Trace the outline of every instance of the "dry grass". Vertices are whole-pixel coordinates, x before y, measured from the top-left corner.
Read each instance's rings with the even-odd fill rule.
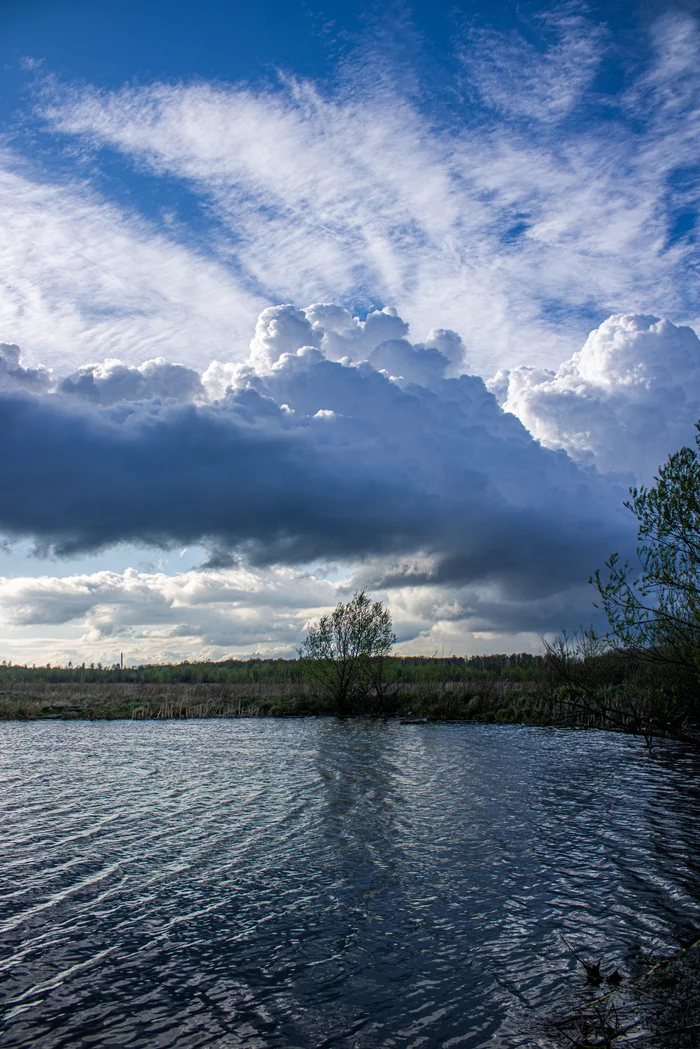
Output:
[[[698,1049],[700,1045],[700,941],[696,941],[691,947],[680,951],[673,957],[650,963],[653,959],[647,959],[642,973],[607,992],[590,1000],[579,1009],[547,1025],[559,1044],[571,1046],[576,1049],[616,1049],[637,1045],[646,1049]]]
[[[5,686],[0,694],[0,719],[32,719],[119,718],[152,719],[230,717],[294,714],[302,712],[315,713],[319,698],[299,684],[163,684],[120,683],[92,684],[14,683]]]
[[[0,720],[71,719],[172,719],[226,717],[331,715],[335,712],[332,699],[318,690],[311,681],[264,683],[141,683],[119,682],[99,683],[4,682],[0,694]],[[426,683],[402,683],[383,710],[393,710],[398,714],[412,713],[435,721],[464,721],[542,725],[574,725],[593,728],[618,727],[605,711],[582,709],[577,699],[554,693],[549,689],[487,676],[480,676],[458,682]],[[359,711],[372,714],[371,702]]]

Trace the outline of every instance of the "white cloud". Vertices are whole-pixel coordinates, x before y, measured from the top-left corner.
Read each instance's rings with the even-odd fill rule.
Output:
[[[255,334],[250,347],[250,364],[259,371],[268,372],[284,353],[293,353],[303,347],[314,346],[320,342],[321,334],[313,330],[312,325],[304,312],[291,305],[282,305],[268,308],[262,312],[257,322]]]
[[[461,652],[477,642],[499,648],[533,645],[531,636],[589,618],[591,597],[584,581],[609,553],[632,541],[632,521],[620,510],[627,479],[648,480],[670,451],[692,440],[700,406],[700,343],[694,331],[648,315],[612,315],[557,372],[523,367],[501,372],[488,384],[507,410],[503,413],[479,377],[446,378],[464,356],[460,335],[440,328],[424,343],[411,343],[407,323],[390,307],[361,322],[337,305],[267,307],[258,320],[247,362],[214,362],[202,375],[160,359],[129,367],[111,360],[77,369],[70,381],[23,368],[17,347],[4,347],[5,386],[3,420],[15,451],[3,460],[15,498],[3,511],[3,525],[13,533],[77,552],[116,542],[210,543],[208,567],[169,577],[155,572],[100,573],[4,585],[8,606],[21,629],[48,624],[54,629],[80,618],[97,647],[111,632],[137,641],[144,659],[166,652],[224,653],[230,613],[215,609],[244,578],[250,615],[235,652],[250,651],[255,630],[266,651],[281,651],[300,626],[290,596],[280,624],[267,630],[252,593],[285,590],[279,580],[312,578],[294,565],[319,558],[342,567],[342,582],[326,600],[347,592],[346,577],[388,596],[401,625],[403,651],[433,650],[440,638],[461,638]],[[14,437],[25,429],[33,435],[27,451]],[[255,568],[255,563],[288,563],[288,568]],[[179,612],[203,603],[208,613]],[[318,594],[302,606],[320,608]]]
[[[632,537],[619,505],[623,494],[593,472],[583,473],[564,453],[544,450],[512,414],[503,413],[479,377],[446,378],[464,351],[458,335],[440,328],[425,344],[409,342],[406,322],[393,310],[371,314],[364,324],[328,304],[300,309],[290,306],[267,308],[259,318],[247,363],[211,365],[200,384],[198,374],[157,361],[130,368],[111,361],[78,370],[69,384],[58,378],[52,394],[1,393],[0,453],[13,442],[13,455],[0,455],[0,485],[15,494],[0,510],[0,523],[11,533],[74,553],[128,541],[173,547],[202,541],[213,548],[206,566],[169,576],[155,571],[76,573],[66,578],[4,580],[0,596],[17,631],[72,631],[74,659],[81,644],[97,660],[114,639],[141,659],[251,652],[259,642],[266,652],[292,652],[306,619],[361,584],[390,598],[405,652],[433,646],[437,636],[461,637],[460,650],[468,650],[472,633],[497,648],[520,635],[551,631],[590,612],[585,580],[607,555]],[[298,566],[322,560],[334,573],[322,579]],[[326,358],[324,346],[334,355],[349,347],[339,361]],[[364,352],[370,360],[350,360]]]
[[[98,364],[83,365],[74,373],[62,380],[58,387],[61,393],[77,396],[93,402],[107,405],[123,401],[136,401],[157,398],[171,399],[181,402],[190,402],[204,398],[205,394],[198,372],[180,365],[170,363],[163,358],[158,358],[144,362],[139,366],[129,366],[116,359],[108,359]]]
[[[173,576],[130,569],[120,573],[103,571],[62,577],[0,578],[0,657],[21,663],[114,662],[123,650],[127,664],[195,659],[245,658],[252,655],[294,657],[309,622],[346,599],[363,578],[331,580],[327,571],[310,572],[284,568],[260,570],[242,568],[184,572]],[[559,601],[516,601],[504,612],[503,600],[487,588],[455,588],[446,593],[441,587],[376,588],[372,593],[389,605],[399,640],[396,654],[468,654],[487,651],[515,651],[539,649],[542,634],[558,630],[560,623],[579,613],[591,597],[583,587]]]
[[[52,387],[52,379],[50,370],[42,366],[35,368],[26,368],[22,361],[20,348],[15,344],[0,343],[0,389],[19,390],[24,390],[32,392],[44,392]]]
[[[23,653],[30,652],[32,661],[114,662],[116,649],[126,651],[128,663],[182,658],[183,650],[192,658],[221,658],[226,655],[243,656],[255,653],[294,655],[310,616],[335,604],[340,589],[318,575],[281,568],[255,573],[245,568],[218,571],[191,571],[172,576],[129,569],[121,573],[104,571],[64,577],[0,578],[0,606],[5,624],[1,641],[3,657],[23,661]]]
[[[685,126],[688,133],[688,144],[697,125],[700,82],[697,56],[700,45],[700,28],[697,18],[690,14],[670,10],[655,21],[652,27],[651,39],[654,55],[652,64],[629,88],[625,96],[625,102],[636,115],[646,117],[666,126],[677,128],[677,122]],[[668,161],[673,162],[675,158],[669,156]],[[691,158],[696,161],[696,153]],[[689,116],[692,122],[688,127]]]
[[[608,514],[615,495],[593,477],[585,478],[568,459],[542,450],[513,416],[502,413],[479,377],[445,378],[455,363],[434,346],[389,338],[370,349],[368,362],[329,361],[321,348],[326,338],[316,311],[285,306],[265,309],[257,325],[247,364],[214,364],[201,383],[196,373],[160,361],[129,369],[113,361],[81,369],[68,380],[58,381],[55,394],[34,397],[4,396],[0,424],[0,445],[14,445],[14,453],[0,460],[0,483],[11,487],[15,497],[0,508],[0,522],[10,535],[33,537],[69,554],[122,542],[219,543],[263,561],[296,563],[322,556],[349,558],[420,550],[438,555],[432,575],[454,578],[498,577],[521,586],[530,571],[532,586],[557,579],[552,559],[568,574],[570,558],[562,549],[578,547],[584,561],[591,556],[589,530],[581,533],[582,522],[595,519],[598,539],[617,528]],[[364,325],[354,321],[354,349],[407,326],[393,311],[372,314]],[[554,554],[549,504],[564,492],[580,510],[565,522],[560,511],[557,528],[564,547]],[[459,336],[442,331],[434,337],[453,357],[459,355]],[[523,542],[528,547],[527,559],[512,553]],[[224,397],[207,404],[204,392]],[[26,431],[32,441],[16,441]]]
[[[602,26],[593,24],[580,15],[566,11],[565,4],[557,15],[550,13],[535,18],[527,28],[530,34],[539,37],[539,48],[516,29],[505,36],[491,29],[471,27],[461,54],[467,75],[480,97],[489,107],[509,116],[524,117],[549,122],[561,121],[575,107],[591,84],[599,68],[608,35]]]
[[[630,473],[637,481],[648,482],[671,451],[694,441],[694,425],[700,416],[700,341],[694,331],[648,315],[610,317],[589,335],[584,347],[554,373],[525,366],[500,373],[488,384],[507,410],[516,414],[535,437],[548,447],[565,449],[575,460],[594,465],[603,472]]]
[[[667,315],[693,316],[698,298],[686,268],[694,248],[681,239],[668,246],[674,218],[668,207],[670,170],[682,157],[681,124],[695,119],[696,97],[688,92],[664,128],[665,94],[655,85],[643,118],[630,101],[609,110],[608,119],[555,127],[544,117],[534,130],[522,125],[522,105],[561,116],[585,93],[603,48],[601,35],[573,16],[560,18],[553,43],[537,64],[522,41],[504,50],[492,34],[472,39],[470,55],[483,91],[493,93],[496,76],[483,71],[498,58],[499,105],[505,114],[496,126],[472,117],[439,130],[417,106],[383,88],[378,94],[329,96],[310,84],[287,80],[274,92],[222,85],[154,85],[105,93],[89,89],[53,93],[43,108],[54,129],[97,151],[108,146],[157,177],[176,176],[219,223],[218,249],[234,260],[240,275],[274,301],[391,301],[421,334],[439,321],[463,333],[473,367],[484,374],[527,357],[529,364],[548,366],[571,353],[581,327],[580,312],[652,309]],[[336,318],[338,339],[359,339],[341,312]],[[529,70],[525,90],[507,88]],[[662,56],[657,64],[666,70],[671,60]]]
[[[0,338],[21,345],[29,361],[41,361],[66,371],[91,359],[114,357],[132,363],[163,354],[189,365],[234,352],[237,344],[243,357],[250,328],[264,301],[245,290],[231,270],[157,230],[153,225],[104,201],[86,184],[64,186],[42,180],[36,171],[30,175],[14,156],[0,154],[0,220],[3,232],[0,242]]]

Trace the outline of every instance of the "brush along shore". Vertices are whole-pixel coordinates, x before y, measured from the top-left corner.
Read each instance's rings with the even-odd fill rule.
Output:
[[[305,682],[249,683],[187,683],[99,682],[95,683],[28,681],[24,682],[4,682],[0,687],[0,720],[77,719],[95,720],[329,716],[336,713],[333,700]],[[370,702],[359,704],[354,713],[359,716],[413,716],[438,721],[539,725],[577,725],[583,727],[605,727],[606,717],[600,713],[581,709],[575,699],[558,690],[547,693],[528,690],[525,683],[490,679],[473,682],[445,682],[434,689],[418,683],[405,683],[399,692],[386,696],[380,707]]]
[[[581,958],[586,980],[587,1000],[572,1012],[544,1024],[544,1033],[552,1036],[556,1045],[566,1045],[578,1049],[620,1049],[624,1046],[642,1046],[646,1049],[691,1049],[700,1045],[700,940],[695,939],[690,945],[665,958],[641,955],[631,958],[630,974],[623,977],[617,969],[606,979],[601,971],[601,962],[587,962]]]

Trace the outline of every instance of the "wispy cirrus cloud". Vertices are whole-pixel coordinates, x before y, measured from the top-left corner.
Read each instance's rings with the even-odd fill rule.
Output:
[[[685,320],[698,314],[697,291],[689,275],[696,250],[692,237],[675,236],[678,199],[672,183],[678,166],[687,163],[687,129],[697,118],[697,91],[687,87],[668,102],[673,71],[685,60],[684,78],[697,84],[698,76],[683,57],[691,29],[674,21],[655,26],[658,46],[627,92],[602,104],[592,82],[607,47],[605,30],[572,14],[549,29],[549,44],[537,52],[523,37],[506,41],[490,32],[472,33],[466,59],[483,101],[500,110],[499,122],[488,121],[488,110],[467,105],[448,122],[435,122],[419,100],[403,97],[384,84],[375,92],[346,85],[336,94],[308,82],[284,78],[274,90],[222,84],[157,84],[108,92],[51,86],[41,108],[51,130],[90,152],[94,164],[110,149],[154,179],[177,178],[214,222],[209,245],[235,265],[237,281],[272,301],[393,302],[419,331],[441,323],[462,332],[477,370],[486,373],[518,363],[552,364],[571,354],[590,320],[612,312],[654,312]],[[579,108],[582,116],[561,121]]]
[[[509,117],[530,119],[547,123],[559,122],[581,103],[594,80],[612,36],[606,27],[587,20],[574,5],[561,4],[557,10],[535,15],[527,26],[528,36],[515,28],[506,34],[478,25],[468,26],[459,51],[468,83],[488,108]]]
[[[0,339],[21,344],[28,359],[65,367],[111,356],[138,361],[164,353],[171,359],[194,363],[200,360],[204,346],[206,356],[227,355],[238,345],[244,354],[250,327],[265,300],[245,289],[234,273],[220,262],[195,251],[133,212],[129,213],[104,199],[85,182],[59,183],[49,180],[16,154],[0,154],[0,211],[3,233],[0,243]]]

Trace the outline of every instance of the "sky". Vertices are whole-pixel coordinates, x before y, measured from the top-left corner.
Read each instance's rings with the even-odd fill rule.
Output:
[[[623,504],[629,485],[650,482],[669,453],[693,440],[700,407],[700,297],[697,278],[700,99],[700,7],[694,3],[331,3],[126,0],[24,0],[4,3],[0,18],[0,657],[20,663],[143,662],[295,654],[309,622],[363,586],[391,607],[400,653],[453,654],[540,649],[543,637],[598,621],[589,577],[612,552],[633,553],[636,529]]]

